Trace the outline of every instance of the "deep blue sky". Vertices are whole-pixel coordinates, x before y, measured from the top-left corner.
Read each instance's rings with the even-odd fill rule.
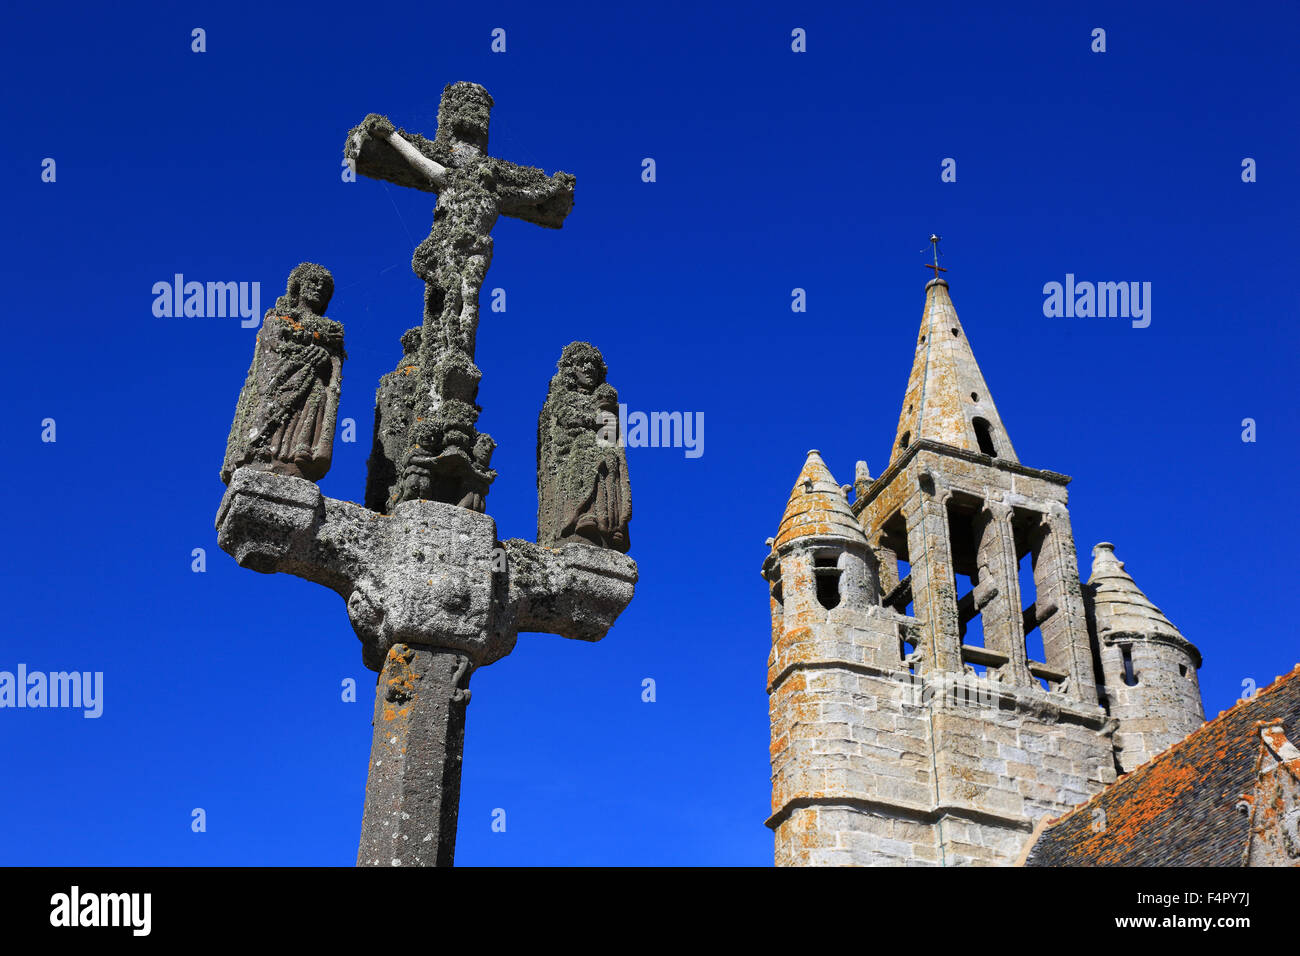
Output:
[[[632,449],[633,551],[642,575],[635,601],[601,645],[524,634],[514,654],[473,678],[457,858],[461,864],[770,864],[766,597],[759,567],[807,448],[817,447],[842,483],[862,456],[877,475],[887,461],[922,308],[926,236],[942,234],[953,298],[1022,462],[1072,475],[1071,516],[1085,576],[1093,543],[1110,539],[1139,584],[1205,654],[1201,680],[1209,715],[1294,664],[1296,396],[1297,9],[1285,3],[1133,4],[921,4],[815,11],[790,3],[703,5],[306,5],[292,14],[265,4],[45,5],[7,14],[1,49],[6,334],[0,485],[6,503],[0,669],[104,671],[105,714],[0,710],[0,864],[351,864],[355,857],[370,736],[369,674],[338,597],[312,584],[240,570],[214,543],[223,445],[255,339],[236,319],[153,317],[151,285],[171,277],[262,282],[265,309],[299,260],[327,264],[338,286],[329,314],[347,326],[342,416],[357,419],[358,442],[337,445],[326,494],[361,499],[376,380],[399,358],[398,335],[419,321],[422,293],[408,260],[431,222],[432,196],[339,177],[345,132],[370,110],[431,135],[443,84],[474,79],[493,93],[492,151],[503,158],[577,175],[576,207],[561,232],[501,220],[488,285],[507,289],[508,313],[485,313],[478,339],[483,427],[500,442],[489,506],[502,536],[535,536],[535,419],[561,346],[577,338],[597,343],[631,409],[704,412],[705,454]],[[1154,321],[1043,318],[1041,286],[1070,272],[1082,279],[1151,281]],[[361,703],[339,701],[345,677],[362,685]],[[191,28],[207,29],[207,53],[190,53]],[[1258,183],[1240,181],[1242,157],[1258,160]],[[792,288],[807,289],[808,313],[791,314]],[[489,52],[492,28],[507,29],[507,53]],[[808,53],[790,52],[792,28],[807,29]],[[957,159],[958,182],[940,183],[942,158]],[[1258,419],[1258,442],[1241,442],[1242,418]],[[1107,53],[1090,52],[1092,28],[1107,29]],[[207,810],[208,832],[190,832],[192,808]],[[207,548],[207,573],[190,572],[194,547]],[[57,160],[57,182],[40,182],[42,158]],[[657,160],[658,182],[641,182],[642,158]],[[490,832],[492,809],[507,809],[507,832]],[[45,417],[57,419],[57,444],[40,442]],[[640,701],[644,677],[657,680],[657,703]]]

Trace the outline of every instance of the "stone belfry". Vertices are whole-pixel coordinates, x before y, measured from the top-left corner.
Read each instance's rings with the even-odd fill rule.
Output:
[[[938,277],[928,282],[923,320],[888,468],[853,506],[880,561],[889,590],[883,603],[901,610],[912,603],[921,622],[922,644],[915,649],[922,672],[963,673],[968,666],[985,672],[1004,686],[1047,689],[1086,708],[1098,703],[1089,634],[1067,505],[1067,476],[1024,466],[1019,462],[951,300],[947,281]],[[900,561],[910,567],[910,573],[899,574]]]
[[[1101,704],[1088,619],[1067,506],[1067,476],[1021,464],[969,344],[936,261],[889,464],[877,479],[859,461],[852,505],[817,454],[810,453],[763,568],[771,593],[773,644],[769,665],[774,828],[777,865],[892,864],[1011,864],[1021,854],[1037,820],[1070,810],[1116,779],[1112,722]]]

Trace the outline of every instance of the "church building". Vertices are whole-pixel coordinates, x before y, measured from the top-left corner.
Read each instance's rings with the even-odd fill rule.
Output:
[[[1300,864],[1300,754],[1293,745],[1300,716],[1300,668],[1206,725],[1197,677],[1202,655],[1136,584],[1110,542],[1094,545],[1086,584],[1081,579],[1068,506],[1068,476],[1020,462],[951,300],[948,281],[931,279],[890,460],[878,478],[859,460],[853,485],[839,486],[817,451],[809,451],[761,569],[770,591],[772,640],[768,666],[775,857],[777,865]]]

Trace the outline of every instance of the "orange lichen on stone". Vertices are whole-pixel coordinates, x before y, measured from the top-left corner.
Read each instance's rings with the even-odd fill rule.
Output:
[[[415,656],[415,652],[405,644],[397,644],[389,649],[383,673],[389,675],[386,681],[386,699],[382,716],[385,721],[408,718],[412,712],[409,702],[417,699],[416,683],[419,677],[410,666]],[[405,707],[393,706],[408,703]]]
[[[777,549],[795,539],[812,536],[829,536],[848,537],[853,540],[864,539],[863,531],[851,510],[845,495],[816,450],[811,450],[808,455],[790,496],[774,542]]]
[[[1300,665],[1295,669],[1128,774],[1084,804],[1050,822],[1029,854],[1030,865],[1238,865],[1250,835],[1249,818],[1240,805],[1258,818],[1260,809],[1250,809],[1260,761],[1261,735],[1266,746],[1287,740],[1285,733],[1261,731],[1261,724],[1274,729],[1300,719]],[[1300,758],[1295,759],[1295,772],[1300,775]]]

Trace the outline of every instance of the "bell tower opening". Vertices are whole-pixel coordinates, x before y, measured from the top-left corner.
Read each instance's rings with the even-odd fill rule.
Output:
[[[1030,671],[1044,689],[1051,690],[1049,680],[1032,672],[1047,667],[1047,657],[1037,613],[1037,589],[1035,579],[1036,551],[1025,544],[1026,534],[1017,530],[1016,536],[1017,565],[1020,597],[1022,604],[1023,629],[1026,661]]]
[[[976,590],[981,581],[978,554],[978,534],[975,526],[982,504],[981,500],[954,494],[947,506],[950,551],[958,615],[958,633],[962,663],[979,676],[985,676],[989,665],[1005,663],[1001,658],[994,660],[989,655],[985,640],[982,608],[977,600]]]

